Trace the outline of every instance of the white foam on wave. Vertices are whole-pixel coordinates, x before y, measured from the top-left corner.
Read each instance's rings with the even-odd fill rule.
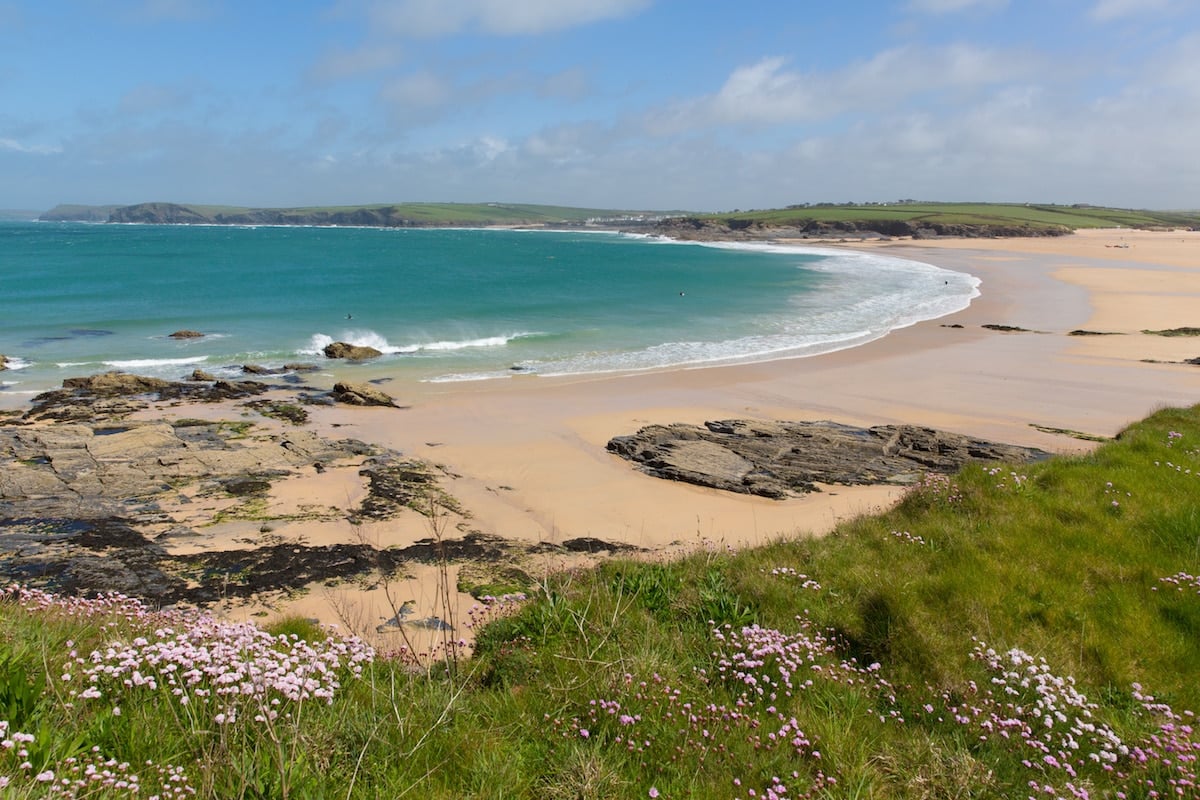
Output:
[[[28,361],[16,356],[7,356],[5,363],[5,369],[14,371],[27,368],[32,365],[33,362]]]
[[[196,356],[196,357],[161,359],[108,360],[100,362],[105,366],[121,369],[152,369],[201,363],[207,360],[207,356]],[[63,366],[77,366],[75,365],[59,365]]]
[[[796,266],[823,276],[820,288],[793,297],[791,316],[773,321],[771,331],[719,341],[667,342],[629,351],[580,354],[559,359],[520,363],[518,371],[444,375],[432,380],[439,382],[490,379],[524,374],[559,375],[695,368],[813,356],[859,346],[887,335],[890,331],[964,310],[979,293],[980,280],[974,276],[925,263],[881,254],[836,249],[750,243],[711,242],[695,243],[644,236],[665,243],[819,257]]]
[[[325,347],[337,341],[358,346],[372,347],[384,354],[411,354],[423,352],[449,352],[468,349],[503,347],[514,340],[542,335],[534,332],[522,332],[501,335],[469,338],[457,340],[437,340],[416,342],[408,345],[393,345],[383,336],[373,331],[345,331],[338,340],[324,333],[314,334],[306,347],[299,349],[299,353],[307,355],[322,355]]]

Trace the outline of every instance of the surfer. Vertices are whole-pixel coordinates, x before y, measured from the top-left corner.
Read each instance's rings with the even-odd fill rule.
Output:
[[[346,319],[349,320],[350,320],[353,318],[352,314],[348,313],[346,315]]]

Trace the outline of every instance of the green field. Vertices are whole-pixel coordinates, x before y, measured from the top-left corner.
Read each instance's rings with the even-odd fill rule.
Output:
[[[281,620],[268,627],[277,638],[221,624],[152,613],[118,600],[83,602],[6,590],[0,600],[0,783],[7,798],[49,797],[51,783],[92,771],[76,797],[130,797],[117,782],[136,772],[145,796],[345,798],[827,798],[1196,797],[1200,740],[1192,711],[1200,706],[1200,413],[1199,407],[1162,410],[1089,454],[1020,467],[969,467],[954,477],[928,476],[888,512],[851,521],[821,540],[796,535],[741,553],[713,544],[677,561],[613,560],[595,570],[549,575],[524,587],[531,599],[501,601],[479,610],[474,655],[451,642],[418,662],[408,653],[378,654],[368,663],[305,620]]]
[[[699,215],[698,219],[728,224],[751,223],[767,226],[800,227],[812,222],[846,223],[853,222],[868,225],[873,222],[896,221],[909,223],[995,227],[1008,226],[1039,230],[1125,227],[1138,228],[1163,228],[1200,226],[1200,211],[1150,211],[1081,206],[1029,204],[957,203],[897,203],[883,205],[819,205],[781,209],[745,211]]]

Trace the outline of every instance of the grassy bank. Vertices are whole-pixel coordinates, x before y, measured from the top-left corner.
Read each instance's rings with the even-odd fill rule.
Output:
[[[142,796],[286,797],[1047,797],[1194,797],[1199,744],[1190,710],[1200,706],[1200,411],[1200,407],[1160,411],[1090,454],[1016,469],[971,467],[952,479],[928,478],[890,512],[848,523],[825,539],[791,539],[737,554],[715,544],[670,564],[615,560],[592,572],[553,576],[524,602],[497,602],[476,612],[477,651],[470,656],[452,641],[419,665],[407,654],[373,654],[293,620],[278,622],[275,639],[252,628],[152,613],[124,601],[79,602],[10,590],[0,602],[0,720],[7,720],[0,769],[9,797],[44,796],[79,769],[82,796],[128,796],[129,773],[138,775]]]
[[[979,232],[1007,230],[1006,236],[1022,230],[1028,233],[1067,232],[1080,229],[1125,227],[1147,229],[1200,226],[1200,213],[1193,211],[1162,211],[1122,209],[1082,205],[1061,205],[1026,203],[971,203],[901,202],[884,204],[819,204],[767,210],[758,210],[700,215],[696,219],[737,229],[760,227],[806,228],[815,225],[843,226],[892,231],[890,226],[962,228]]]

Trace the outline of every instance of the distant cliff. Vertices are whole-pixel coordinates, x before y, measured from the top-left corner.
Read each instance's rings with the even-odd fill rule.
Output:
[[[433,223],[420,221],[406,216],[394,205],[325,209],[235,209],[207,211],[200,207],[166,203],[144,203],[135,205],[115,208],[107,221],[115,223],[171,224],[263,225],[334,226],[409,227],[434,224],[441,225],[455,224],[453,219]]]
[[[108,222],[110,216],[115,209],[120,207],[116,205],[103,205],[95,206],[72,204],[60,204],[52,209],[39,215],[37,219],[44,221]]]
[[[437,227],[570,225],[588,225],[645,224],[647,218],[660,219],[662,215],[648,215],[643,212],[630,212],[550,206],[490,203],[474,204],[440,203],[406,203],[331,207],[253,208],[153,202],[122,206],[92,206],[62,205],[40,216],[43,221],[70,221],[178,225],[196,224],[213,225],[339,226],[374,227]]]

